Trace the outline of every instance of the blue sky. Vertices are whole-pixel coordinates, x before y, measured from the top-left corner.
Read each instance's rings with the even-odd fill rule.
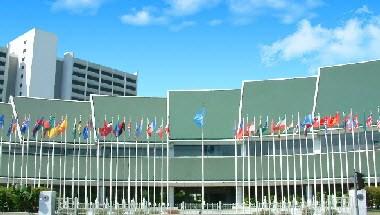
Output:
[[[58,51],[57,56],[62,57],[65,51],[74,51],[77,57],[130,72],[139,72],[138,96],[166,96],[166,90],[217,89],[240,88],[243,80],[257,80],[315,75],[318,67],[322,66],[375,59],[380,58],[380,5],[375,1],[333,1],[311,0],[300,1],[286,0],[158,0],[154,1],[134,0],[37,0],[3,0],[0,9],[3,18],[0,24],[0,45],[4,45],[12,39],[33,27],[52,32],[58,35]]]

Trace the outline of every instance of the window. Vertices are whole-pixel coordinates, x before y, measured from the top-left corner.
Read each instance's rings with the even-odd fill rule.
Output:
[[[4,57],[6,57],[6,53],[4,52],[0,52],[0,57],[6,58]]]
[[[88,75],[87,74],[87,79],[92,80],[98,82],[99,80],[99,78]]]
[[[82,74],[77,72],[73,72],[73,75],[79,77],[85,78],[85,74]]]
[[[98,86],[91,84],[88,83],[87,86],[88,88],[98,90]]]
[[[113,94],[114,92],[114,96],[115,95],[123,96],[124,94],[124,93],[120,91],[114,90]]]
[[[23,63],[25,61],[25,57],[23,57],[22,60]]]
[[[113,85],[116,86],[123,88],[124,88],[124,85],[116,82],[115,81]]]
[[[82,82],[76,80],[72,80],[72,84],[81,86],[85,86],[85,84],[86,83]]]
[[[80,69],[84,69],[87,67],[84,65],[82,65],[78,63],[74,63],[73,66]]]
[[[127,82],[136,83],[136,80],[135,79],[127,78],[126,77]]]
[[[26,51],[26,49],[23,49],[23,53],[27,52]]]
[[[112,90],[108,88],[102,87],[101,86],[101,91],[110,92],[112,92]]]
[[[19,92],[19,96],[22,96],[22,92]]]
[[[23,79],[23,74],[21,74],[20,78]]]
[[[106,83],[107,84],[112,85],[112,82],[107,80],[102,79],[102,83]]]
[[[84,95],[84,91],[76,89],[74,89],[73,87],[72,92],[79,94]]]
[[[22,64],[21,69],[24,69],[26,67],[23,65]]]
[[[0,70],[0,75],[4,75],[4,71],[2,70]]]
[[[102,71],[102,75],[104,75],[112,78],[112,74],[108,72]]]
[[[93,67],[88,67],[88,71],[92,72],[93,73],[99,74],[99,69],[91,68]]]
[[[5,62],[1,61],[0,62],[0,66],[5,66]]]
[[[24,43],[25,45],[27,42],[27,40],[25,40]]]
[[[113,77],[120,80],[124,80],[124,77],[120,75],[116,74],[114,74]]]
[[[21,89],[22,87],[22,83],[21,82],[19,86],[20,86]]]
[[[136,90],[136,88],[132,86],[128,86],[127,84],[126,89],[128,89],[134,91]]]
[[[0,80],[0,84],[4,84],[4,80]]]

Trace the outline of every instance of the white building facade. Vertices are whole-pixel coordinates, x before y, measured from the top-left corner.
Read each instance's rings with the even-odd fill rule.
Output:
[[[74,53],[70,52],[65,53],[63,59],[57,59],[57,36],[52,33],[33,28],[33,29],[19,36],[7,44],[7,47],[0,47],[0,102],[6,102],[10,95],[17,96],[38,97],[52,99],[58,99],[89,100],[89,95],[92,94],[128,96],[133,96],[137,94],[137,73],[131,74],[94,63],[79,59],[74,57]]]

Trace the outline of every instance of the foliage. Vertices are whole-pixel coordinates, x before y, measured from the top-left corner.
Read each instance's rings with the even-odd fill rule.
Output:
[[[380,206],[380,187],[376,187],[372,186],[370,187],[366,187],[365,190],[366,190],[367,206],[371,208],[379,208]]]
[[[38,210],[39,193],[46,189],[44,188],[19,187],[8,187],[0,186],[0,211],[3,212],[37,212]]]

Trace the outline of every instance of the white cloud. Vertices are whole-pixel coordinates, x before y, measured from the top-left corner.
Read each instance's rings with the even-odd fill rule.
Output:
[[[97,9],[104,3],[104,0],[55,0],[52,5],[52,9],[55,10],[67,10],[76,13],[92,13],[90,14],[96,13]]]
[[[126,24],[134,25],[139,26],[143,26],[155,24],[163,24],[166,22],[166,18],[164,17],[157,17],[152,15],[149,9],[143,9],[142,10],[134,12],[135,13],[126,14],[121,16],[121,21]]]
[[[339,26],[331,28],[327,28],[320,25],[312,25],[309,20],[304,20],[299,23],[298,28],[295,32],[271,44],[262,46],[261,51],[263,64],[272,65],[282,61],[299,60],[309,66],[310,70],[316,72],[316,68],[320,66],[336,64],[380,58],[380,25],[380,17],[373,16],[368,19],[351,18]]]
[[[167,12],[171,15],[178,16],[183,16],[192,15],[202,10],[202,9],[209,8],[215,6],[219,4],[220,0],[166,0],[166,1],[169,6],[169,8]]]
[[[372,14],[372,11],[370,11],[367,5],[363,5],[363,6],[355,10],[355,13],[358,14]]]
[[[289,0],[228,0],[229,9],[234,15],[238,17],[236,22],[239,24],[244,24],[250,22],[251,18],[256,16],[269,14],[279,18],[281,22],[288,24],[292,23],[298,20],[305,18],[310,18],[316,15],[312,11],[319,6],[323,5],[323,2],[319,0],[305,0],[301,1]]]
[[[192,21],[184,21],[179,24],[177,25],[172,25],[170,28],[171,31],[177,32],[183,30],[183,29],[191,27],[196,25],[196,22]]]
[[[211,26],[217,26],[222,24],[224,22],[222,20],[218,19],[213,19],[211,20],[207,23]]]

